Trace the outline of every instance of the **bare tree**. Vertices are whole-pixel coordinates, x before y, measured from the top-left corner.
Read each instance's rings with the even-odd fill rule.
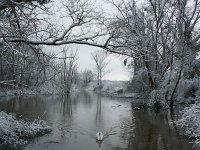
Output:
[[[91,55],[95,63],[96,72],[97,76],[97,81],[98,87],[100,87],[101,89],[102,85],[102,78],[106,75],[107,71],[106,68],[109,62],[108,62],[106,58],[107,58],[107,55],[102,51],[95,51],[97,52],[93,52]]]
[[[52,57],[47,56],[42,50],[41,45],[51,45],[55,46],[69,44],[85,44],[100,47],[104,49],[107,49],[108,42],[110,38],[106,39],[105,42],[97,42],[99,38],[106,36],[108,31],[102,29],[104,27],[96,24],[104,22],[100,15],[96,12],[89,2],[80,0],[73,1],[69,0],[63,2],[62,9],[66,13],[60,18],[66,23],[56,28],[49,18],[53,17],[51,9],[47,7],[52,5],[45,5],[50,1],[40,0],[20,0],[6,1],[4,0],[0,2],[0,47],[1,51],[0,60],[0,72],[1,84],[17,86],[20,85],[37,85],[47,80],[47,75],[46,73],[48,64],[47,63]],[[67,61],[64,62],[64,74],[59,70],[57,74],[62,73],[65,80],[64,82],[67,88],[71,86],[72,79],[71,77],[76,69],[73,58],[67,67]],[[57,71],[52,64],[52,68],[47,70]],[[95,29],[91,32],[87,32],[91,30],[93,26]],[[30,60],[34,67],[30,67]],[[8,71],[5,76],[4,74],[6,69]],[[7,65],[4,64],[6,59]],[[23,81],[26,80],[27,84]],[[70,91],[70,89],[64,91]],[[29,70],[32,69],[32,72]]]
[[[0,80],[4,83],[3,81],[8,81],[8,83],[12,83],[12,86],[17,88],[21,86],[25,86],[27,87],[44,83],[46,76],[46,69],[49,64],[48,63],[50,59],[42,52],[41,47],[32,46],[24,43],[19,42],[13,43],[7,43],[6,38],[12,37],[16,37],[23,38],[31,34],[36,31],[37,23],[33,16],[36,15],[35,10],[37,9],[41,9],[45,8],[44,5],[47,1],[19,0],[2,0],[0,3],[0,40],[4,40],[3,45],[0,45]]]
[[[19,36],[19,34],[11,35],[5,32],[6,30],[0,33],[0,45],[3,45],[13,43],[24,43],[30,46],[49,45],[55,46],[62,45],[77,44],[81,44],[88,45],[101,48],[110,52],[119,54],[128,55],[128,54],[113,50],[116,46],[111,42],[111,39],[115,39],[117,35],[116,33],[112,32],[108,29],[108,23],[111,19],[107,19],[98,12],[96,11],[95,7],[89,1],[85,0],[74,0],[76,1],[69,0],[63,1],[62,10],[64,15],[60,16],[61,22],[66,22],[60,26],[58,21],[53,24],[50,18],[55,17],[51,14],[54,14],[45,4],[50,1],[40,1],[35,0],[41,4],[35,6],[34,0],[19,0],[14,0],[12,5],[7,5],[10,10],[5,12],[7,13],[2,16],[7,19],[3,20],[4,25],[12,12],[11,6],[14,6],[15,15],[17,15],[16,19],[19,26],[22,22],[29,29],[29,33],[28,33],[23,36]],[[41,19],[41,14],[48,17]],[[21,28],[15,28],[19,31],[21,31]],[[117,45],[117,47],[124,47],[121,45]],[[7,7],[1,10],[4,12]],[[40,11],[35,10],[40,8]],[[59,28],[54,27],[59,26]],[[28,2],[33,2],[33,3]]]
[[[0,11],[8,8],[12,8],[18,6],[20,4],[26,5],[25,4],[35,5],[34,2],[36,2],[40,4],[41,5],[46,3],[50,1],[51,0],[1,0],[0,5]]]
[[[63,52],[64,56],[63,61],[63,77],[64,89],[64,93],[70,93],[72,85],[73,81],[74,83],[75,78],[74,78],[77,71],[77,62],[76,64],[77,58],[77,52],[78,51],[74,52],[71,50],[64,50]],[[67,56],[67,51],[69,54],[68,58]]]

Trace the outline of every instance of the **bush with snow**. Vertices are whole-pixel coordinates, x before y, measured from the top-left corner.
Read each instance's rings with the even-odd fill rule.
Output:
[[[40,136],[45,134],[49,132],[51,132],[51,128],[49,127],[45,121],[41,120],[36,120],[32,122],[27,122],[23,120],[17,120],[15,116],[11,114],[8,114],[4,112],[0,112],[0,149],[3,148],[12,149],[16,149],[24,145],[28,142],[28,139],[30,139],[36,136]]]
[[[179,102],[189,103],[193,100],[198,101],[198,97],[200,96],[200,79],[196,77],[197,78],[187,79],[181,80],[178,87],[177,92],[178,93],[177,96],[177,100],[179,100]]]
[[[165,89],[157,89],[159,90],[155,90],[151,91],[150,96],[148,103],[148,106],[153,107],[170,108],[169,107],[169,106],[166,100],[165,99]]]
[[[127,86],[128,82],[126,81],[116,81],[106,80],[102,80],[102,85],[100,86],[98,86],[96,81],[91,82],[87,89],[95,91],[96,93],[100,93],[104,96],[121,97],[133,97],[134,95],[133,93],[129,93],[127,90]]]
[[[178,78],[177,75],[178,77],[177,71],[173,71],[175,70],[171,71],[168,71],[165,73],[163,78],[161,82],[160,82],[155,90],[151,91],[149,105],[154,105],[157,101],[163,107],[169,107],[169,102],[171,98],[172,94]],[[198,76],[194,76],[193,78],[186,78],[186,75],[181,77],[181,79],[176,90],[173,98],[175,102],[180,103],[193,103],[194,101],[198,101],[198,100],[200,96],[200,80]]]
[[[200,103],[196,104],[194,104],[190,107],[183,108],[185,109],[183,110],[181,118],[177,121],[177,124],[182,127],[185,131],[185,134],[190,137],[195,139],[195,141],[194,142],[196,147],[200,148]]]

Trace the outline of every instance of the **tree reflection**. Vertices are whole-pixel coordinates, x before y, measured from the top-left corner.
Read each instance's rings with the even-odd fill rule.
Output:
[[[100,124],[102,123],[101,116],[101,93],[100,93],[98,94],[97,95],[97,101],[96,116],[96,122],[97,132],[99,132],[101,128],[101,125]],[[99,148],[100,148],[103,141],[101,140],[96,140],[96,142],[99,146]]]
[[[70,94],[65,94],[63,95],[62,95],[61,110],[63,114],[63,116],[71,117],[72,115],[72,103]]]
[[[129,133],[129,138],[127,147],[131,150],[159,150],[164,149],[175,150],[179,149],[183,150],[187,150],[191,149],[191,145],[182,138],[177,133],[176,127],[174,123],[172,122],[174,121],[170,113],[162,111],[163,112],[156,112],[152,110],[146,110],[142,111],[140,110],[136,111],[133,106],[132,113],[132,114],[134,118],[134,122],[135,126],[134,135],[133,133]]]
[[[98,121],[98,119],[101,115],[101,94],[98,94],[97,97],[97,107],[96,118]]]
[[[60,128],[61,140],[62,141],[64,142],[66,139],[66,135],[69,135],[67,134],[69,129],[68,128],[68,124],[72,123],[71,122],[72,112],[72,105],[71,98],[70,94],[65,94],[63,95],[62,96],[61,107],[60,111],[61,109],[61,119],[60,121],[63,126],[63,127]]]
[[[43,116],[44,112],[46,109],[46,105],[43,103],[45,103],[42,98],[42,96],[28,96],[30,97],[24,96],[19,96],[15,97],[12,97],[8,98],[5,100],[1,101],[0,108],[1,111],[5,111],[9,113],[13,113],[19,115],[23,117],[39,116]]]

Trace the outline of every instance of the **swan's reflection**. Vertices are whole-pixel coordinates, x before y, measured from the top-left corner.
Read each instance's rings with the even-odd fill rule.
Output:
[[[101,93],[99,94],[97,94],[97,102],[96,117],[96,125],[98,132],[100,130],[101,124],[102,123],[101,118]],[[96,139],[96,142],[99,146],[100,148],[103,141],[103,139],[101,140]]]

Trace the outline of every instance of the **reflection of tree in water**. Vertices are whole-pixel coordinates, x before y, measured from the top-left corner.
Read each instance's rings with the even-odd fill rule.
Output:
[[[72,110],[72,102],[70,94],[64,94],[63,96],[62,94],[61,108],[60,106],[61,110],[60,108],[62,118],[60,122],[61,122],[60,135],[61,133],[61,141],[65,141],[66,140],[66,136],[69,136],[69,133],[72,133],[68,131],[71,131],[71,126]]]
[[[98,94],[97,94],[96,109],[96,116],[95,120],[96,126],[96,132],[103,132],[102,129],[102,122],[103,124],[101,117],[101,93],[100,93]],[[100,148],[103,141],[96,140],[96,142],[99,146],[99,148]]]
[[[103,127],[103,122],[101,112],[101,94],[97,94],[96,109],[96,110],[95,125],[96,123],[95,128],[96,126],[96,132],[104,132],[102,131]]]
[[[132,110],[132,114],[134,117],[135,127],[134,134],[130,132],[129,136],[128,145],[128,149],[133,150],[160,150],[164,149],[169,150],[189,150],[191,149],[191,145],[177,134],[176,128],[173,123],[170,113],[164,112],[157,112],[157,113],[152,110],[146,110],[142,111],[140,110],[138,111]]]
[[[96,119],[97,121],[100,117],[101,115],[101,94],[98,94],[97,97],[97,108],[96,115]]]
[[[21,115],[24,117],[27,116],[25,117],[29,116],[30,117],[35,115],[36,116],[41,116],[43,115],[46,108],[45,102],[44,101],[42,97],[43,96],[19,96],[15,97],[12,97],[6,100],[1,101],[0,106],[0,111],[2,111],[6,110],[6,112],[11,113],[13,113]]]
[[[91,97],[90,93],[89,93],[86,91],[83,90],[77,93],[74,94],[76,95],[72,94],[71,96],[73,100],[72,102],[74,107],[77,107],[79,103],[84,104],[86,106],[91,107],[93,100]]]
[[[63,116],[67,117],[71,117],[72,115],[72,105],[71,98],[70,94],[65,94],[63,95],[62,95],[61,110],[63,114]]]
[[[82,91],[82,93],[80,93],[82,97],[83,104],[90,107],[92,105],[93,99],[91,97],[90,93],[89,93],[86,91]]]

